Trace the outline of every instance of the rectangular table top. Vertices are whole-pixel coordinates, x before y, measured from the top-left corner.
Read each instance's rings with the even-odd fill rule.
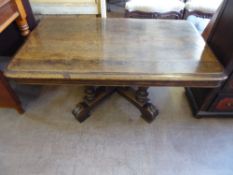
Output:
[[[134,19],[110,19],[66,17],[45,17],[34,31],[30,35],[25,43],[15,56],[9,65],[5,73],[6,76],[26,83],[71,83],[97,85],[132,85],[155,86],[159,85],[164,86],[198,86],[209,87],[218,86],[220,82],[226,79],[223,68],[201,36],[188,21],[168,20]]]

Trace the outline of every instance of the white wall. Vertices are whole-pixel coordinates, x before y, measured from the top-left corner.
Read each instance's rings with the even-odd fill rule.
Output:
[[[102,17],[106,17],[106,4],[105,0],[30,0],[32,7],[33,10],[35,14],[101,14]]]

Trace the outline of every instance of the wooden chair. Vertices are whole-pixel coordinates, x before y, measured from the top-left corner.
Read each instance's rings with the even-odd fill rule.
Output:
[[[9,56],[14,53],[14,52],[22,43],[23,38],[29,34],[31,29],[35,27],[36,23],[33,15],[32,14],[30,5],[28,0],[0,0],[0,55]],[[0,66],[0,107],[14,108],[20,113],[24,112],[19,99],[12,88],[8,81],[5,77],[3,73],[4,68],[4,64],[8,64],[3,59],[1,56],[0,61],[1,61]],[[17,27],[11,23],[16,22]],[[20,32],[21,36],[17,34]]]
[[[185,5],[184,1],[182,0],[129,0],[126,4],[125,9],[126,7],[125,15],[126,17],[137,18],[142,18],[169,19],[181,19],[183,16],[183,12]]]
[[[188,16],[193,15],[204,18],[211,18],[221,4],[223,0],[210,0],[212,1],[206,0],[187,0],[187,2],[185,4],[185,9],[184,18],[186,19]]]

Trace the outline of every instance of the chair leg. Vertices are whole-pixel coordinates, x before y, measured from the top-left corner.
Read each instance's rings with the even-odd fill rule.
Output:
[[[110,4],[110,0],[107,0],[107,11],[110,12],[111,12]]]

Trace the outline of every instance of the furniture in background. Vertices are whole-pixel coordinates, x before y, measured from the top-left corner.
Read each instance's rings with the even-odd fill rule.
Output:
[[[216,12],[219,7],[220,9],[221,4],[223,0],[214,0],[210,1],[206,0],[187,0],[186,4],[185,5],[184,16],[183,18],[191,22],[197,29],[200,33],[202,33],[208,24],[211,18]]]
[[[0,27],[5,29],[3,30],[5,31],[0,32],[0,56],[10,56],[14,54],[15,52],[20,46],[24,41],[25,37],[22,37],[21,33],[18,27],[18,26],[14,20],[13,21],[9,23],[9,21],[8,19],[10,19],[5,16],[7,16],[9,17],[9,15],[5,15],[5,11],[1,11],[2,8],[0,8],[0,11],[1,24],[0,25],[5,27]],[[21,0],[22,3],[25,11],[26,11],[26,20],[29,27],[29,30],[33,30],[33,29],[36,25],[37,24],[33,14],[31,8],[30,4],[28,0]],[[8,22],[6,22],[2,17],[3,17],[4,15],[6,20],[8,20]],[[10,1],[5,1],[3,2],[8,2],[7,4],[5,3],[5,5],[9,4],[9,2]],[[6,25],[7,24],[9,24],[7,26],[9,27],[6,27]],[[10,0],[12,1],[14,0]]]
[[[188,16],[193,15],[204,18],[211,18],[213,15],[217,10],[220,6],[223,0],[187,0],[187,2],[185,4],[185,11],[184,18],[186,19]]]
[[[185,5],[185,4],[183,0],[128,0],[130,1],[126,2],[125,9],[126,9],[125,14],[126,17],[139,18],[153,18],[158,19],[156,18],[163,19],[181,19],[183,16],[183,12]]]
[[[23,42],[25,37],[30,33],[28,32],[34,28],[36,24],[33,14],[31,10],[29,2],[26,0],[21,1],[19,0],[0,0],[0,55],[8,56],[12,55]],[[1,57],[0,60],[0,107],[6,107],[15,108],[19,113],[23,113],[23,109],[21,105],[20,101],[8,81],[3,74],[4,69],[4,65],[2,64],[3,59]],[[4,64],[8,61],[10,60],[4,60]]]
[[[107,0],[107,11],[110,12],[111,10],[110,4],[119,4],[123,3],[125,6],[126,0]]]
[[[17,24],[22,36],[27,36],[29,33],[29,26],[26,19],[26,13],[23,5],[21,0],[0,0],[0,33],[6,29],[12,22],[16,21]]]
[[[188,17],[189,16],[194,15],[203,18],[211,18],[221,4],[223,0],[210,0],[212,1],[206,0],[130,0],[126,3],[125,10],[126,8],[125,16],[127,17],[142,18],[153,18],[158,19],[156,18],[165,19],[187,19]]]
[[[125,10],[125,15],[126,17],[137,18],[143,18],[166,19],[183,19],[187,20],[193,24],[201,34],[209,22],[210,19],[220,5],[222,1],[223,0],[214,0],[210,2],[211,1],[205,0],[185,0],[181,1],[177,0],[148,0],[144,1],[138,0],[130,0],[126,3]],[[176,12],[171,12],[174,11]]]
[[[217,117],[226,116],[233,116],[233,31],[233,0],[225,0],[219,10],[219,13],[215,15],[204,33],[204,37],[206,38],[209,45],[219,60],[225,68],[225,72],[229,78],[223,82],[221,86],[217,88],[210,88],[206,89],[200,88],[186,88],[186,93],[192,108],[193,113],[196,117],[211,116],[219,116]]]
[[[190,23],[184,20],[160,20],[156,21],[136,19],[86,19],[70,17],[45,17],[31,34],[26,43],[21,48],[13,58],[5,72],[6,77],[10,78],[22,83],[39,84],[68,84],[85,85],[90,86],[85,90],[86,95],[83,102],[79,103],[73,111],[74,116],[81,122],[88,118],[92,109],[114,92],[117,92],[128,100],[140,110],[143,119],[148,122],[152,122],[159,112],[154,105],[149,102],[147,89],[152,86],[179,86],[202,87],[216,87],[222,84],[220,82],[226,79],[223,68],[201,36]],[[130,86],[138,87],[135,89]]]

